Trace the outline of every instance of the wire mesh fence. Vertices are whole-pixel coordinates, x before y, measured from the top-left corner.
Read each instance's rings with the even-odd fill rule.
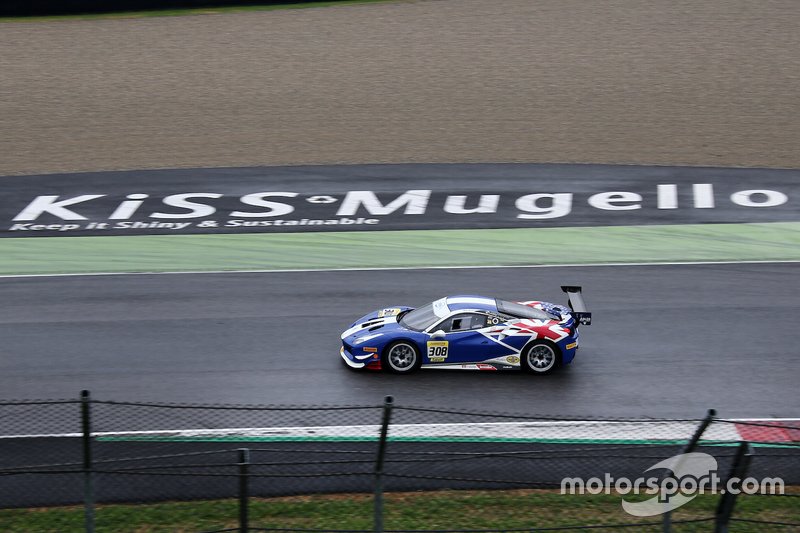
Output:
[[[132,530],[233,531],[387,530],[550,530],[593,527],[606,530],[745,531],[800,529],[800,425],[795,421],[726,420],[708,416],[702,419],[568,419],[535,415],[465,411],[393,405],[318,407],[290,406],[233,406],[154,404],[94,400],[87,395],[78,400],[0,402],[0,531],[120,531],[123,522]],[[678,498],[697,493],[684,480],[702,481],[706,474],[717,475],[719,483],[685,507]],[[769,480],[772,485],[754,488],[743,483],[734,487],[748,493],[735,496],[728,485],[733,476],[751,483]],[[647,492],[646,481],[657,478],[659,490]],[[637,480],[642,480],[641,494],[632,494]]]

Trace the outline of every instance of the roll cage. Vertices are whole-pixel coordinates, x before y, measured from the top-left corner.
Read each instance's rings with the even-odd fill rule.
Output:
[[[476,328],[467,328],[456,331],[446,331],[446,333],[452,333],[466,331],[474,331],[502,323],[507,319],[497,313],[481,309],[460,309],[452,311],[445,316],[435,322],[423,331],[425,333],[432,333],[438,330],[450,320],[459,315],[467,315],[471,314],[484,316],[486,319],[483,326]]]

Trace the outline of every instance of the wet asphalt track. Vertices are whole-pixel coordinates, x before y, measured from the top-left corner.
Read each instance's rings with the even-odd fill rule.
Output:
[[[793,417],[800,411],[797,318],[800,314],[799,265],[787,264],[754,264],[333,272],[122,275],[118,276],[0,279],[3,304],[0,308],[0,395],[4,398],[74,398],[83,387],[91,390],[96,398],[141,401],[278,404],[376,404],[389,393],[401,404],[576,416],[702,416],[708,407],[717,408],[722,417]],[[539,377],[513,373],[424,371],[412,376],[348,372],[338,361],[338,335],[352,320],[372,309],[397,304],[418,305],[445,294],[476,293],[510,298],[564,300],[559,284],[582,284],[595,324],[583,329],[582,348],[572,365],[551,376]]]

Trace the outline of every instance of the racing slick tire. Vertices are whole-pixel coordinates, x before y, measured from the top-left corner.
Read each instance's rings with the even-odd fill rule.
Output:
[[[385,348],[381,357],[381,367],[391,373],[401,374],[405,374],[413,372],[421,366],[421,356],[419,351],[412,342],[401,340],[392,343]]]
[[[562,358],[559,348],[554,344],[545,340],[537,340],[528,344],[524,349],[521,363],[524,370],[530,373],[537,374],[548,374],[552,372],[557,368],[561,366]]]

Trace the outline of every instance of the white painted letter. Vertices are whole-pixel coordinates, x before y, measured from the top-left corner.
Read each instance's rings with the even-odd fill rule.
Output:
[[[457,214],[488,213],[496,213],[500,197],[499,195],[481,195],[477,207],[470,209],[465,208],[467,196],[463,195],[448,196],[444,206],[444,211],[448,213]]]
[[[518,198],[515,203],[517,209],[530,214],[518,214],[516,218],[527,219],[545,219],[561,217],[570,213],[572,205],[572,193],[558,193],[554,194],[531,194]],[[552,200],[548,207],[541,207],[537,205],[538,201],[543,198]]]
[[[273,202],[264,199],[273,196],[295,198],[299,193],[289,192],[268,192],[266,193],[255,193],[246,195],[240,198],[242,203],[249,205],[268,208],[271,211],[254,213],[236,211],[232,212],[230,216],[255,218],[256,217],[263,217],[282,216],[293,212],[295,207],[281,202]]]
[[[35,220],[42,214],[46,212],[65,220],[86,220],[87,218],[75,212],[65,208],[65,206],[72,205],[105,196],[106,195],[84,195],[60,201],[56,201],[59,196],[53,195],[44,195],[36,198],[12,220],[17,221],[26,221]]]
[[[714,208],[715,206],[713,192],[713,184],[693,184],[694,208]]]
[[[148,198],[148,194],[131,194],[125,197],[130,201],[125,201],[120,204],[108,219],[114,220],[125,219],[129,219],[142,204],[144,199]]]
[[[779,191],[767,190],[745,190],[731,194],[731,201],[738,205],[746,207],[772,207],[784,204],[788,201],[787,195]],[[764,195],[766,200],[758,202],[754,201],[752,195]]]
[[[153,218],[177,219],[186,218],[197,218],[211,215],[217,210],[213,207],[205,204],[187,201],[188,198],[219,198],[223,196],[222,194],[212,193],[186,193],[168,196],[162,200],[164,204],[171,206],[189,210],[189,213],[180,214],[176,214],[156,212],[149,215]]]
[[[426,209],[431,192],[431,190],[409,190],[388,204],[384,206],[372,191],[349,191],[344,198],[336,215],[340,217],[345,216],[352,216],[356,214],[360,206],[363,206],[370,215],[389,215],[405,204],[404,214],[424,214]]]
[[[657,187],[657,209],[674,209],[678,208],[677,187],[675,184],[659,184]]]
[[[587,202],[593,207],[604,210],[633,210],[642,208],[640,204],[614,205],[618,202],[641,202],[643,198],[639,194],[630,192],[620,191],[593,194]]]

